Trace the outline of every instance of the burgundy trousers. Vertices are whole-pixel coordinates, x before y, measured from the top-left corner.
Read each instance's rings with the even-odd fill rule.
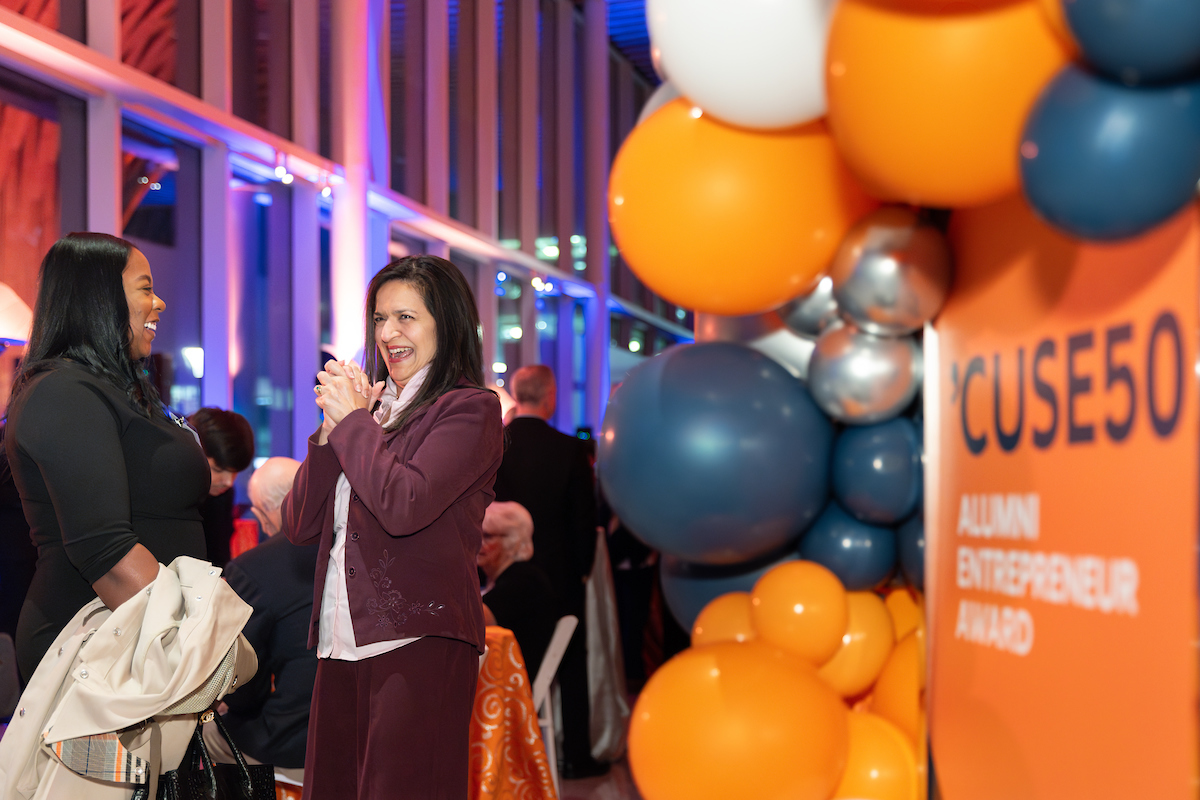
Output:
[[[452,638],[426,637],[396,650],[360,661],[319,660],[308,730],[303,800],[464,800],[468,797],[469,730],[479,667],[478,655],[473,645]]]

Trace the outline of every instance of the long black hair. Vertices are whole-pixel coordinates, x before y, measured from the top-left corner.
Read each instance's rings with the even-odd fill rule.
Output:
[[[387,282],[400,281],[412,285],[420,294],[436,325],[436,349],[427,376],[413,400],[387,429],[395,430],[403,426],[414,414],[430,405],[447,392],[464,382],[475,388],[483,389],[481,326],[473,292],[458,268],[446,259],[423,254],[404,257],[391,262],[374,276],[368,288],[365,309],[365,335],[363,371],[376,382],[388,378],[387,364],[380,358],[375,338],[375,310],[378,292]]]
[[[48,251],[41,265],[31,333],[23,365],[11,392],[14,401],[33,376],[52,367],[56,360],[69,359],[126,393],[132,405],[147,417],[164,412],[158,394],[149,380],[144,364],[131,356],[130,313],[122,276],[134,247],[131,242],[103,233],[76,232],[59,239]]]

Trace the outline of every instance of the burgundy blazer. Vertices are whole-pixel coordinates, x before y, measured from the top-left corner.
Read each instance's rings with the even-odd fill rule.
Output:
[[[335,489],[339,473],[345,472],[352,491],[347,520],[346,584],[357,645],[421,636],[440,636],[472,643],[481,654],[484,648],[484,625],[476,566],[485,509],[494,498],[493,482],[502,457],[503,432],[499,401],[491,392],[461,385],[413,416],[399,431],[385,432],[365,408],[350,413],[333,429],[325,446],[316,445],[318,433],[310,437],[308,453],[283,504],[283,532],[295,544],[319,543],[308,647],[317,645],[321,602],[333,540]]]

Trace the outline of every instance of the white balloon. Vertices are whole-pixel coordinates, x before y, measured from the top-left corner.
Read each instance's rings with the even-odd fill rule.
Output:
[[[659,51],[662,66],[680,92],[705,111],[726,122],[749,128],[773,129],[794,126],[822,117],[826,110],[824,63],[829,22],[834,0],[647,0],[647,18],[653,48]]]
[[[660,80],[665,82],[670,80],[661,62],[661,52],[659,48],[652,46],[650,52],[653,68]]]
[[[655,90],[647,100],[641,110],[637,121],[639,125],[652,115],[657,110],[671,101],[681,96],[679,92],[670,81],[663,81]]]

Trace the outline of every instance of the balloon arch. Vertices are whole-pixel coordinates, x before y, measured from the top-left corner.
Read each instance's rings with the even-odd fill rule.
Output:
[[[988,218],[1017,215],[1052,235],[1092,241],[1126,240],[1164,224],[1194,200],[1200,173],[1200,4],[1193,0],[742,0],[647,0],[655,66],[664,80],[614,160],[609,187],[610,224],[623,256],[646,286],[669,301],[696,310],[699,343],[673,348],[635,369],[613,397],[599,441],[599,478],[614,509],[631,530],[663,553],[663,592],[674,615],[692,630],[692,647],[655,673],[634,710],[629,746],[634,778],[647,800],[747,797],[917,799],[928,785],[924,708],[922,328],[935,318],[952,285],[953,246]]]

